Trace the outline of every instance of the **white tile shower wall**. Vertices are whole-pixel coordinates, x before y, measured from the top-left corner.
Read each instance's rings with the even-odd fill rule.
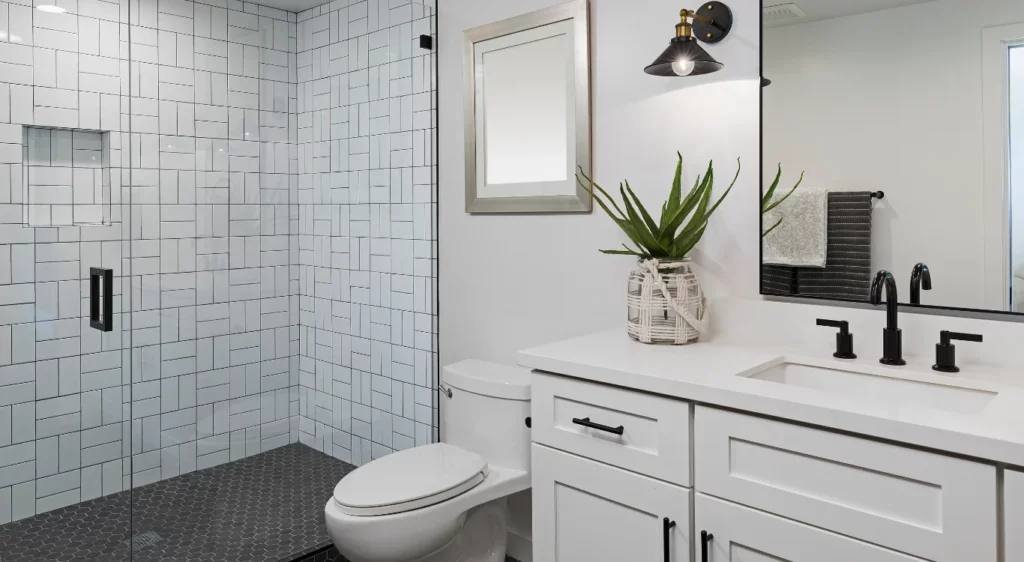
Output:
[[[296,15],[234,0],[123,0],[62,0],[66,15],[34,11],[29,0],[0,1],[0,524],[238,458],[299,439],[299,318]],[[19,138],[22,125],[110,130],[111,166],[120,167],[123,154],[131,170],[113,180],[110,226],[35,228],[22,225],[22,158]],[[86,316],[89,266],[115,268],[114,331],[104,334],[89,328]]]
[[[357,466],[393,451],[436,441],[437,321],[436,298],[437,259],[436,246],[435,83],[436,54],[419,46],[419,35],[435,35],[436,22],[434,1],[387,0],[337,1],[298,14],[298,101],[300,317],[300,441]]]

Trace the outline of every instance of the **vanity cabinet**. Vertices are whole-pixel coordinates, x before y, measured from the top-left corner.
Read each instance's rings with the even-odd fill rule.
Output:
[[[532,452],[534,559],[538,562],[589,562],[602,560],[689,561],[693,552],[696,562],[865,562],[999,562],[998,467],[891,443],[722,409],[619,387],[534,371],[532,386]],[[1024,562],[1024,499],[1024,473],[1005,472],[1005,530],[1005,562]],[[701,530],[712,534],[707,561],[702,560]]]
[[[905,562],[920,562],[919,558],[909,556],[817,528],[698,493],[695,504],[695,531],[698,562]],[[712,537],[704,547],[701,543],[701,531],[706,531]],[[708,549],[706,561],[702,560],[702,548]]]
[[[532,447],[533,471],[533,556],[538,561],[584,562],[628,560],[690,562],[691,490],[534,443]]]
[[[1004,518],[1005,562],[1024,562],[1024,472],[1006,470],[1004,476]]]
[[[695,412],[694,431],[695,488],[702,493],[763,510],[851,537],[938,562],[997,560],[997,474],[994,466],[836,433],[698,405]]]
[[[535,372],[531,380],[532,441],[684,486],[690,486],[690,408],[687,402],[596,383]]]

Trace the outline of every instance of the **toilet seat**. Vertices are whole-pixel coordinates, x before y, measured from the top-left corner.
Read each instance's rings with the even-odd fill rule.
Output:
[[[483,482],[488,472],[486,461],[479,455],[445,443],[436,443],[405,450],[380,458],[355,470],[340,481],[334,489],[334,504],[345,514],[357,516],[379,516],[406,512],[442,502],[462,494]]]

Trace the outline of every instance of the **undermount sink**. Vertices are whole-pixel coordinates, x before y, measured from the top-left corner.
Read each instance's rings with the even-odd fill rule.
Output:
[[[870,400],[874,403],[883,403],[895,405],[914,405],[960,413],[980,413],[997,396],[997,392],[966,388],[938,383],[924,382],[788,362],[784,362],[748,376],[748,378],[812,389],[846,398]]]

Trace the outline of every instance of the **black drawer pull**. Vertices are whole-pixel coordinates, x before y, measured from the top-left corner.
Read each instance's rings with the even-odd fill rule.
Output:
[[[701,562],[709,562],[708,551],[708,543],[713,540],[714,536],[706,531],[702,530],[701,533]]]
[[[613,427],[597,423],[591,422],[589,417],[585,418],[572,418],[573,423],[594,429],[618,435],[622,435],[624,431],[624,426]]]
[[[105,332],[109,332],[113,330],[112,321],[113,287],[112,269],[92,267],[90,271],[90,327]],[[102,300],[100,285],[102,277]],[[102,316],[101,313],[101,299],[102,301]]]
[[[663,520],[664,562],[670,562],[671,557],[670,534],[671,529],[676,526],[676,522],[669,519],[666,516]]]

